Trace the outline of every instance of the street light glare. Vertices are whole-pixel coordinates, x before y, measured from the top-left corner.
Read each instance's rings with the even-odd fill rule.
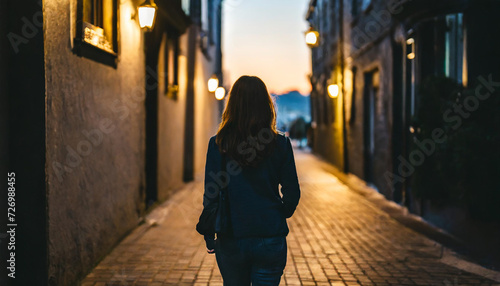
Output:
[[[309,45],[316,45],[318,41],[318,38],[315,32],[313,31],[311,31],[306,34],[306,43]]]
[[[156,8],[152,6],[141,6],[138,8],[139,18],[139,23],[141,28],[143,28],[152,29],[154,22],[156,10]]]
[[[225,92],[225,88],[221,87],[218,87],[215,91],[215,96],[217,100],[221,100],[224,99],[226,91]]]
[[[339,97],[338,96],[339,92],[339,86],[336,84],[332,84],[328,86],[328,92],[330,97],[333,98]]]
[[[208,88],[209,92],[215,92],[219,85],[219,82],[217,78],[212,77],[212,78],[209,79],[208,84]]]

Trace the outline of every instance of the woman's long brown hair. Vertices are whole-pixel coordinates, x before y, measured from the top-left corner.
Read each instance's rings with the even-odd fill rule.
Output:
[[[261,79],[255,76],[242,76],[232,86],[226,106],[222,116],[222,121],[217,132],[216,141],[221,153],[225,153],[231,158],[238,162],[240,166],[256,166],[271,152],[275,145],[278,132],[276,128],[276,112],[273,100],[269,93],[265,84]]]

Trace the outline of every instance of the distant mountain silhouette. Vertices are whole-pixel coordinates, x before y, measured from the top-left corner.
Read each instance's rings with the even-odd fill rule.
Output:
[[[310,97],[303,95],[297,91],[292,91],[285,94],[271,94],[275,99],[277,110],[277,121],[278,129],[283,131],[287,131],[289,126],[290,122],[301,116],[305,119],[306,122],[310,122],[311,118],[310,111]]]

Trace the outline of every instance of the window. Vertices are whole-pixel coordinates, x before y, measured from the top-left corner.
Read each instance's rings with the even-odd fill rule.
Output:
[[[325,93],[324,92],[323,83],[322,85],[324,75],[322,74],[321,74],[315,83],[315,88],[317,96],[317,123],[323,125],[324,123],[325,108],[326,108],[324,100]]]
[[[329,4],[331,5],[329,14],[330,28],[330,35],[335,36],[335,35],[337,31],[341,26],[337,25],[338,21],[338,19],[337,17],[339,12],[337,11],[338,7],[337,8],[336,4],[338,2],[334,1]]]
[[[182,0],[182,10],[183,10],[185,14],[189,16],[190,14],[190,4],[191,0]]]
[[[165,49],[165,53],[164,57],[165,63],[164,63],[166,79],[165,87],[166,96],[176,101],[179,87],[178,85],[179,71],[179,36],[174,36],[172,37],[168,37]]]
[[[321,33],[322,35],[326,35],[329,31],[329,26],[328,7],[328,3],[325,1],[322,6],[321,9],[321,13],[322,15],[320,19],[321,21]]]
[[[205,31],[208,31],[209,24],[208,21],[209,10],[208,6],[209,2],[208,0],[201,0],[201,29]]]
[[[358,15],[359,11],[359,9],[358,0],[352,0],[351,3],[351,12],[354,17]]]
[[[328,125],[332,122],[331,117],[333,116],[334,110],[332,107],[333,106],[332,102],[332,98],[328,95],[328,85],[329,81],[327,80],[325,75],[322,81],[322,96],[324,109],[323,110],[324,114],[323,115],[323,124]]]
[[[446,22],[447,28],[445,34],[445,60],[444,67],[446,76],[455,80],[459,83],[463,83],[464,79],[463,73],[464,57],[464,34],[463,21],[462,13],[446,15]]]
[[[371,0],[362,0],[361,5],[361,10],[364,11],[368,8],[371,3]]]
[[[118,51],[118,5],[117,0],[78,0],[76,33],[74,51],[77,55],[91,59],[111,66],[116,67],[116,63]]]
[[[215,33],[216,29],[215,24],[215,19],[218,17],[214,17],[216,12],[216,10],[214,4],[214,0],[208,0],[209,5],[210,9],[208,15],[208,39],[210,44],[213,45],[215,44],[215,40],[216,36]]]
[[[210,44],[213,44],[213,15],[213,0],[201,0],[201,29],[199,42],[200,48],[206,57],[209,58],[208,49]]]
[[[329,87],[332,84],[336,84],[338,83],[334,82],[331,74],[328,74],[328,79],[326,80],[324,88],[325,88],[325,95],[326,93],[325,100],[326,98],[325,107],[325,124],[327,125],[331,124],[335,122],[336,111],[337,105],[337,100],[336,98],[332,98],[330,94]],[[333,73],[336,74],[335,70]]]
[[[355,123],[356,117],[356,81],[357,69],[358,68],[354,67],[352,69],[352,87],[351,106],[351,111],[349,123],[352,125],[356,124]]]
[[[352,0],[351,3],[351,12],[353,17],[354,17],[358,16],[360,12],[367,10],[370,6],[371,2],[371,0]]]
[[[335,122],[336,114],[337,103],[337,99],[336,98],[332,98],[327,94],[328,111],[327,124],[331,124]],[[328,94],[328,91],[327,92]]]

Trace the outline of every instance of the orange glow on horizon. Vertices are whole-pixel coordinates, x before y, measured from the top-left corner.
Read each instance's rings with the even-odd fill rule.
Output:
[[[304,43],[304,32],[308,30],[309,25],[304,18],[308,2],[304,0],[290,0],[285,3],[260,0],[242,1],[236,6],[223,6],[223,53],[224,57],[223,61],[224,85],[229,88],[241,75],[256,75],[264,81],[270,93],[275,94],[284,94],[290,91],[296,90],[304,95],[310,95],[311,87],[308,76],[311,72],[311,50]]]

